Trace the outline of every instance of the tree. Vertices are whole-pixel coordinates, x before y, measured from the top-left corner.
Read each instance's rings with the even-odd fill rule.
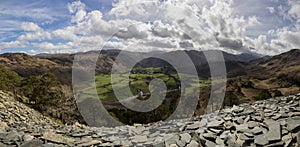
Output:
[[[22,79],[18,74],[13,71],[10,70],[4,66],[0,64],[0,90],[9,91],[14,92],[12,93],[16,93],[18,90],[18,86],[20,83]]]

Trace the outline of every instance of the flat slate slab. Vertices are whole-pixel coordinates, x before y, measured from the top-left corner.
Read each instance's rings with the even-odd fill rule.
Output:
[[[274,121],[272,122],[267,122],[268,128],[269,128],[269,132],[267,134],[267,136],[266,136],[269,141],[269,142],[280,141],[281,139],[281,127],[280,123]]]
[[[296,132],[300,130],[300,120],[296,120],[290,119],[287,121],[287,129],[292,132]]]
[[[262,145],[267,145],[269,142],[266,136],[264,135],[259,135],[261,136],[257,136],[254,141],[255,144],[257,145],[264,146]]]

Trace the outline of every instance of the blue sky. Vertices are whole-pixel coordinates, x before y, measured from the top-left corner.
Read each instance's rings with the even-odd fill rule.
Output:
[[[104,48],[114,48],[135,51],[144,51],[161,50],[168,51],[189,49],[201,50],[218,49],[234,53],[251,52],[270,55],[277,54],[287,51],[294,48],[300,48],[300,1],[296,0],[187,0],[180,1],[176,0],[116,0],[112,1],[104,0],[26,0],[22,1],[16,0],[0,0],[0,53],[9,52],[25,52],[29,54],[48,53],[69,53],[92,50],[98,50]]]
[[[70,25],[69,20],[72,18],[68,11],[67,4],[72,2],[74,0],[26,0],[22,1],[14,0],[2,0],[0,3],[0,18],[1,22],[5,22],[0,24],[1,36],[1,40],[7,41],[11,41],[17,38],[17,36],[23,32],[20,26],[22,22],[32,22],[36,23],[41,27],[47,30],[53,30]],[[82,2],[86,4],[87,8],[89,11],[97,9],[103,12],[107,12],[111,9],[112,5],[111,1],[87,0],[82,0]]]

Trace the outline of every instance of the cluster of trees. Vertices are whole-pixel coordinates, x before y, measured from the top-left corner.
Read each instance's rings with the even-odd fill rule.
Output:
[[[21,77],[18,74],[2,65],[0,65],[0,79],[1,81],[0,86],[0,90],[7,91],[9,91],[15,94],[20,96],[24,96],[28,98],[28,101],[22,101],[25,102],[32,107],[40,111],[46,111],[47,107],[59,103],[60,99],[61,101],[63,96],[63,91],[61,90],[61,86],[54,74],[50,73],[47,73],[39,76]]]
[[[173,113],[177,107],[180,95],[180,93],[178,92],[174,92],[172,93],[168,93],[165,100],[163,102],[159,107],[152,111],[144,113],[145,112],[138,112],[127,109],[116,109],[116,108],[108,110],[111,115],[112,116],[116,119],[125,124],[133,125],[135,123],[148,124],[146,123],[156,122],[161,120],[165,120],[173,114]]]
[[[63,92],[61,89],[60,84],[57,80],[54,74],[50,73],[47,73],[40,76],[31,76],[22,80],[19,88],[22,95],[27,97],[28,99],[29,97],[29,104],[36,109],[42,111],[44,111],[48,108],[45,106],[49,106],[58,104],[63,98]]]
[[[164,104],[163,104],[156,109],[150,112],[144,113],[140,112],[136,112],[131,110],[125,109],[127,110],[121,109],[113,109],[109,110],[111,116],[116,117],[114,118],[125,124],[133,125],[134,123],[138,123],[145,124],[158,121],[167,119],[172,113],[175,110],[171,110],[171,109],[168,105]]]
[[[16,73],[8,69],[4,66],[0,64],[0,90],[6,91],[10,91],[16,93],[18,85],[19,85],[22,80],[22,78]]]

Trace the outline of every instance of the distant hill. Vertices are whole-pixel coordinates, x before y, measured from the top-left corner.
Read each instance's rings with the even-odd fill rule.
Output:
[[[8,53],[0,55],[0,63],[8,67],[22,76],[39,75],[48,72],[54,73],[62,83],[71,83],[71,74],[74,56],[79,54],[86,57],[88,61],[90,56],[100,53],[95,71],[98,73],[110,73],[113,64],[117,56],[120,54],[121,50],[103,50],[101,51],[90,51],[85,53],[69,54],[40,54],[35,56],[31,56],[21,53]],[[271,76],[279,70],[283,73],[295,75],[299,73],[291,72],[287,73],[284,71],[292,70],[288,68],[298,66],[300,61],[296,59],[299,55],[299,50],[292,50],[292,51],[273,57],[264,57],[262,58],[258,55],[244,53],[238,55],[222,52],[223,54],[227,70],[227,76],[232,77],[244,75],[246,74],[254,76]],[[210,77],[210,72],[209,67],[204,53],[215,52],[213,51],[199,51],[191,50],[191,51],[153,52],[148,53],[124,51],[122,53],[123,56],[120,61],[120,67],[124,66],[128,63],[136,62],[136,61],[149,56],[154,55],[172,60],[174,62],[179,62],[183,65],[181,68],[188,73],[186,59],[182,59],[181,53],[185,53],[190,57],[196,68],[200,77],[206,78]],[[171,66],[170,64],[157,58],[148,58],[137,64],[137,66],[144,67],[167,67]],[[261,75],[260,71],[265,72]],[[281,65],[285,65],[283,69]],[[289,61],[289,64],[284,63]]]
[[[299,93],[300,89],[300,49],[294,49],[282,54],[271,57],[265,57],[254,60],[244,64],[244,65],[240,70],[244,70],[244,74],[242,74],[236,77],[229,78],[227,86],[227,91],[231,91],[235,95],[239,96],[243,102],[247,102],[263,98],[269,96],[275,97],[276,96],[294,94]]]
[[[189,51],[177,51],[167,52],[158,54],[154,54],[163,59],[168,59],[174,63],[176,63],[183,66],[179,67],[182,71],[184,71],[188,73],[191,73],[188,66],[195,66],[199,76],[205,78],[211,77],[210,76],[210,68],[206,58],[205,54],[212,54],[217,51],[213,50],[207,51],[200,51],[193,50]],[[260,56],[248,54],[242,54],[236,55],[224,52],[222,52],[223,54],[225,63],[227,68],[227,72],[229,77],[232,77],[245,74],[244,70],[245,71],[244,67],[246,62],[260,58]],[[149,59],[142,60],[138,65],[145,68],[150,67],[171,67],[170,63],[167,62],[157,58],[147,58]],[[123,59],[127,58],[125,63],[130,62],[134,62],[131,60],[138,60],[143,57],[145,53],[136,55],[136,53],[128,52],[125,54],[128,56]],[[187,54],[190,58],[192,61],[193,65],[192,65],[188,62],[183,54]],[[150,53],[153,54],[155,53]]]
[[[261,58],[248,63],[247,72],[248,75],[255,76],[263,78],[271,78],[278,75],[283,74],[290,76],[297,77],[299,80],[300,74],[300,50],[298,49],[294,49],[290,51],[282,54],[271,57]]]

